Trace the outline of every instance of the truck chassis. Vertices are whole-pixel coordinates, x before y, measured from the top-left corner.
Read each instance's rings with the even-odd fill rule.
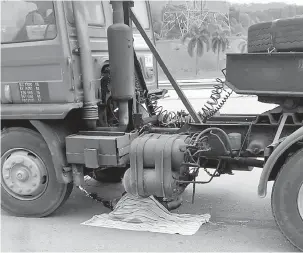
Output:
[[[232,174],[233,170],[251,171],[253,167],[263,168],[258,188],[259,197],[265,197],[267,193],[267,181],[275,181],[272,194],[272,208],[275,219],[280,229],[293,245],[303,250],[303,174],[301,165],[303,152],[302,146],[303,130],[302,90],[303,70],[303,53],[291,52],[280,53],[234,54],[227,55],[226,79],[215,86],[210,100],[202,109],[201,113],[196,113],[192,106],[168,70],[155,47],[148,37],[131,9],[132,3],[113,1],[114,24],[108,28],[108,37],[112,95],[118,109],[118,122],[117,126],[98,125],[100,104],[95,98],[90,51],[86,26],[81,9],[81,3],[73,3],[76,25],[78,31],[81,65],[83,76],[83,104],[77,103],[69,107],[61,106],[60,110],[73,110],[78,107],[82,110],[81,116],[73,114],[62,120],[46,120],[42,118],[18,121],[12,117],[9,105],[1,106],[2,120],[2,208],[16,215],[41,217],[49,215],[64,203],[75,185],[88,194],[83,187],[84,175],[101,170],[108,169],[125,168],[123,183],[126,192],[139,196],[146,197],[153,195],[169,209],[177,208],[181,203],[179,197],[189,184],[204,184],[223,174]],[[162,97],[165,91],[148,92],[132,44],[131,20],[134,22],[160,66],[185,106],[188,112],[166,112],[157,105],[157,100]],[[230,88],[240,94],[257,95],[262,102],[279,104],[276,108],[258,115],[215,115],[231,94]],[[204,169],[211,176],[208,181],[195,181],[200,169]],[[134,77],[135,70],[142,94],[135,94]],[[112,207],[112,202],[99,199],[106,207]],[[142,100],[147,108],[143,113],[138,102]],[[49,198],[54,199],[55,204],[49,205]],[[209,167],[216,170],[212,173],[208,172]],[[292,83],[285,87],[291,77]],[[33,211],[33,200],[36,204]]]

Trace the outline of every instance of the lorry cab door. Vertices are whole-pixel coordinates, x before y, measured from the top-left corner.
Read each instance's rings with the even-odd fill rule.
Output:
[[[157,63],[156,61],[140,33],[136,28],[134,24],[132,24],[134,41],[134,48],[136,52],[137,56],[142,68],[144,78],[149,90],[154,90],[158,88],[158,80]],[[132,9],[140,21],[149,37],[155,46],[155,41],[152,23],[152,19],[151,10],[150,6],[149,1],[134,1],[134,6]],[[106,37],[101,40],[107,43],[107,28],[113,24],[113,18],[112,7],[109,0],[102,0],[102,6],[103,10],[102,15],[104,15],[104,25]],[[107,45],[103,47],[107,49]]]
[[[103,67],[109,63],[107,35],[107,28],[114,23],[113,22],[112,7],[109,0],[105,0],[101,1],[83,1],[85,10],[84,9],[88,25],[89,38],[94,67],[95,79],[98,83],[100,79]],[[134,37],[134,46],[138,57],[141,63],[145,80],[149,89],[157,89],[157,67],[156,62],[153,58],[152,54],[138,31],[133,25]],[[79,77],[81,72],[80,65],[80,57],[77,51],[78,46],[76,29],[74,19],[73,7],[70,1],[64,1],[66,19],[69,41],[72,53],[75,89],[77,90],[81,90],[81,86]],[[137,12],[141,13],[140,18],[143,13],[146,31],[151,39],[153,35],[150,10],[148,2],[135,1],[138,7]]]
[[[134,40],[134,47],[138,56],[140,61],[147,86],[149,90],[154,90],[158,89],[158,68],[157,70],[158,65],[156,60],[140,33],[137,29],[134,24],[132,24]],[[134,1],[134,7],[132,7],[132,10],[138,19],[145,31],[152,43],[156,46],[156,44],[153,27],[152,17],[150,5],[149,1]]]
[[[151,10],[150,3],[149,1],[146,1],[147,6],[147,10],[149,19],[150,35],[151,40],[155,47],[156,47],[156,42],[155,33],[153,27],[153,23]],[[156,59],[153,55],[153,68],[154,78],[155,78],[153,87],[154,89],[158,89],[159,88],[158,83],[158,64]]]
[[[35,104],[32,106],[39,106],[39,104],[57,103],[60,104],[74,102],[74,95],[71,90],[72,80],[68,64],[68,60],[70,53],[65,30],[62,2],[42,1],[5,1],[1,3],[1,49],[2,59],[1,70],[2,74],[1,83],[1,103],[24,104]],[[4,91],[9,85],[10,97]]]

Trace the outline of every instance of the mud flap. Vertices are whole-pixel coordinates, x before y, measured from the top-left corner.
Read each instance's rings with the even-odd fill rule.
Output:
[[[47,144],[51,154],[58,182],[66,184],[72,182],[72,176],[71,172],[64,172],[62,169],[68,165],[66,158],[65,151],[65,138],[68,134],[67,130],[59,124],[58,125],[52,124],[48,124],[39,120],[30,120],[31,124],[38,130],[44,139]]]

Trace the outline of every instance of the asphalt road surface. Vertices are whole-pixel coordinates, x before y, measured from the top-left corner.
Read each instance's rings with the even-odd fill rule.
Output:
[[[126,251],[169,251],[173,252],[184,251],[259,251],[297,251],[294,247],[288,243],[278,229],[272,216],[270,204],[271,182],[269,186],[268,196],[263,199],[257,197],[257,186],[261,171],[257,168],[251,172],[235,172],[235,175],[224,175],[207,185],[197,185],[195,203],[191,203],[192,187],[188,187],[183,196],[184,204],[175,212],[196,214],[207,213],[211,214],[210,222],[201,226],[200,230],[193,236],[172,235],[144,232],[138,232],[86,226],[79,224],[89,219],[94,215],[110,211],[86,197],[76,188],[70,198],[63,207],[50,217],[41,219],[19,218],[13,217],[2,211],[1,222],[1,252],[10,251],[16,252],[25,251],[35,252],[48,251],[54,252],[63,251],[113,251],[117,252]],[[255,98],[231,98],[224,109],[223,113],[259,113],[272,107],[257,103]],[[96,191],[103,197],[119,197],[123,190],[120,184],[112,185],[102,185],[92,180],[87,182],[89,190]],[[196,108],[200,107],[207,96],[194,91],[190,99]],[[162,103],[168,109],[178,109],[182,107],[180,101],[176,101],[173,97]],[[201,173],[200,179],[206,179],[207,175]]]

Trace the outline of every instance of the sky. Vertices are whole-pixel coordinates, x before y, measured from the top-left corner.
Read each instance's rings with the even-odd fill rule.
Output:
[[[236,3],[262,3],[279,2],[283,2],[289,4],[303,5],[303,0],[226,0],[227,2]],[[164,1],[162,0],[148,0],[151,1]],[[219,1],[217,0],[206,0],[209,1]],[[137,1],[142,1],[140,0],[134,0]],[[175,0],[171,0],[173,1]]]
[[[303,5],[303,0],[228,0],[229,2],[236,3],[262,3],[279,2],[283,2],[288,4],[292,4]]]

